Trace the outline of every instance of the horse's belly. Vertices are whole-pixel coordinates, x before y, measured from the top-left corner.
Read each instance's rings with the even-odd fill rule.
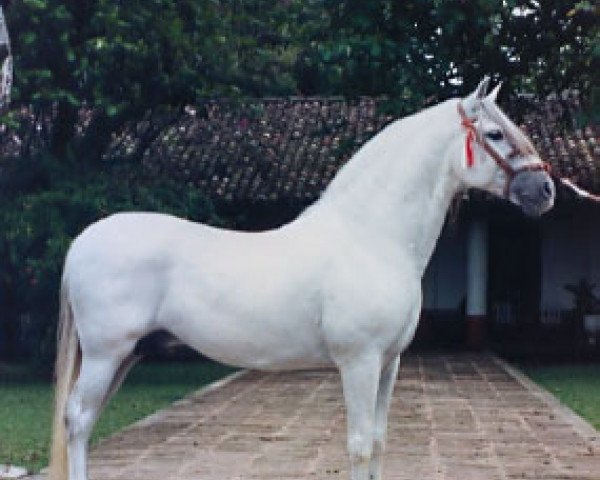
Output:
[[[246,325],[241,325],[243,318],[238,321],[216,316],[206,320],[213,320],[217,323],[212,326],[202,322],[179,323],[170,329],[180,340],[208,357],[223,363],[246,368],[276,370],[320,367],[331,364],[327,349],[320,337],[307,331],[297,330],[293,333],[280,329],[268,331],[267,325],[257,328]]]
[[[320,327],[320,312],[318,308],[306,304],[285,306],[286,301],[276,301],[266,304],[258,297],[251,302],[245,302],[238,299],[230,299],[222,304],[216,305],[200,300],[190,303],[188,298],[187,305],[181,305],[164,318],[164,327],[175,335],[183,342],[207,356],[221,362],[246,368],[267,369],[275,370],[319,367],[330,365],[331,361]]]

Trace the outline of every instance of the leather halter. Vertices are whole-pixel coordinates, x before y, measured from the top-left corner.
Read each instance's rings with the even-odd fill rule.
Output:
[[[474,163],[474,159],[472,143],[474,141],[480,145],[504,172],[507,176],[507,180],[504,191],[504,197],[508,198],[510,189],[510,185],[515,177],[520,173],[527,172],[543,171],[549,173],[551,172],[551,166],[546,162],[542,161],[524,165],[518,168],[514,168],[507,159],[511,159],[521,155],[516,145],[512,145],[512,149],[505,159],[487,142],[485,138],[477,129],[474,123],[474,120],[469,118],[466,114],[464,108],[460,102],[458,104],[458,111],[461,118],[461,124],[467,131],[467,135],[465,143],[465,150],[467,158],[467,166],[472,167]]]

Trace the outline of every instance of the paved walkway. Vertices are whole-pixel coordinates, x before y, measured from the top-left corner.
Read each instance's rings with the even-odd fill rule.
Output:
[[[517,372],[492,356],[459,354],[443,356],[408,356],[402,365],[390,414],[389,442],[384,471],[385,480],[469,480],[473,479],[600,480],[600,434]],[[104,442],[92,452],[90,480],[142,480],[324,479],[346,479],[345,420],[340,383],[336,372],[303,372],[272,374],[247,372],[218,387],[199,392],[150,417]]]

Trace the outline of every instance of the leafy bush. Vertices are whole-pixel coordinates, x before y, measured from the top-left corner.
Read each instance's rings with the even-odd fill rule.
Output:
[[[211,203],[196,189],[136,175],[131,166],[109,168],[91,175],[73,177],[69,179],[51,179],[50,185],[31,192],[20,193],[0,199],[0,259],[0,337],[4,337],[9,356],[30,358],[44,365],[49,365],[54,352],[54,342],[58,294],[64,256],[73,238],[91,223],[118,211],[159,211],[202,222],[220,225],[224,224],[216,215]],[[64,166],[58,166],[46,158],[49,168],[56,172],[64,171]]]

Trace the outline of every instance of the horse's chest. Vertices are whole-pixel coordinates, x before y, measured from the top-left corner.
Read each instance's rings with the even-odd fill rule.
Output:
[[[329,344],[338,345],[342,348],[346,345],[355,345],[359,348],[371,346],[381,351],[387,351],[404,349],[414,334],[421,302],[420,281],[414,275],[409,275],[401,269],[381,268],[376,276],[367,270],[364,275],[358,269],[352,277],[345,271],[341,270],[324,295],[324,309],[323,330]]]

